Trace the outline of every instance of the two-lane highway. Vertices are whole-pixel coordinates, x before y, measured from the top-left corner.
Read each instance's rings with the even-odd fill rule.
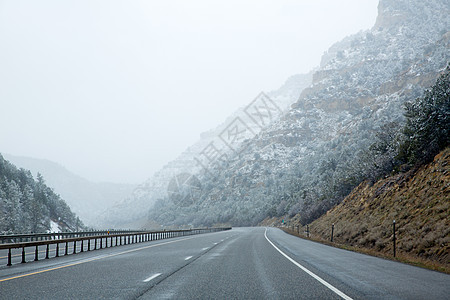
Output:
[[[278,229],[253,228],[235,228],[229,231],[155,241],[100,250],[8,267],[0,267],[0,299],[96,299],[101,298],[132,299],[341,299],[448,299],[450,292],[450,276],[440,273],[326,246],[291,236]]]

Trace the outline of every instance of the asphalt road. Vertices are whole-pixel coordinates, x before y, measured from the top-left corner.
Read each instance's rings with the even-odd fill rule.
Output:
[[[238,228],[228,231],[162,240],[116,247],[22,264],[0,267],[0,299],[343,299],[450,299],[450,276],[445,274],[334,248],[294,237],[274,228],[261,228]]]

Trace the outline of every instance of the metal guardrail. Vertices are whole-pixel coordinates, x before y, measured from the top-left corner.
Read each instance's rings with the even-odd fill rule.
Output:
[[[21,263],[26,263],[26,256],[25,249],[31,247],[35,247],[35,261],[39,260],[39,252],[38,247],[44,245],[46,246],[46,254],[45,259],[50,259],[50,245],[56,244],[55,255],[54,257],[60,257],[60,244],[65,244],[65,248],[64,255],[68,255],[69,243],[73,243],[73,254],[76,254],[77,246],[77,242],[81,242],[81,247],[79,252],[84,252],[85,241],[87,244],[87,251],[95,250],[105,248],[116,246],[145,242],[176,237],[205,233],[222,231],[231,229],[231,227],[227,227],[225,228],[203,228],[183,230],[155,231],[146,231],[122,233],[118,233],[98,235],[90,235],[78,237],[56,239],[52,240],[46,240],[25,242],[2,244],[0,244],[0,250],[8,249],[7,267],[12,265],[12,255],[11,250],[22,248],[22,259]],[[94,247],[91,247],[91,240],[94,240]],[[99,239],[101,244],[97,248],[98,242]]]
[[[5,243],[14,243],[35,241],[52,240],[67,238],[79,237],[88,236],[102,235],[111,234],[117,234],[134,232],[143,232],[145,231],[133,230],[103,230],[101,231],[91,231],[71,232],[49,233],[20,234],[4,235],[0,235],[0,243],[4,244]]]

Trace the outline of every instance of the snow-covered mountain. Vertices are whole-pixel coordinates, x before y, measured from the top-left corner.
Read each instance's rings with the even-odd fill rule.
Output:
[[[42,174],[45,179],[47,184],[53,188],[55,192],[61,196],[86,225],[91,226],[98,225],[97,219],[98,215],[118,201],[129,195],[136,186],[128,184],[104,183],[95,183],[76,175],[57,163],[47,160],[26,157],[16,156],[8,154],[2,154],[6,160],[10,161],[18,167],[30,170],[36,179],[38,173]]]
[[[372,29],[348,37],[332,46],[324,55],[319,69],[314,72],[312,84],[303,90],[299,98],[283,116],[244,141],[221,162],[211,167],[208,172],[198,176],[198,182],[186,192],[192,200],[182,202],[176,197],[166,197],[157,203],[150,213],[150,218],[160,223],[205,225],[226,222],[236,225],[255,224],[268,216],[301,213],[305,222],[315,219],[350,192],[352,187],[351,162],[371,144],[376,133],[386,124],[403,124],[404,103],[422,95],[425,88],[430,87],[449,62],[450,18],[450,6],[447,0],[380,0],[377,20]]]
[[[312,73],[291,76],[278,90],[258,95],[246,106],[240,108],[217,127],[200,135],[200,139],[177,157],[166,165],[145,182],[136,188],[131,195],[122,201],[117,202],[114,206],[103,213],[100,218],[100,222],[106,226],[123,227],[139,227],[146,226],[148,211],[158,199],[163,199],[178,193],[178,188],[182,185],[181,181],[194,181],[199,174],[208,173],[211,166],[231,155],[245,139],[251,138],[257,134],[265,127],[282,116],[299,97],[302,90],[311,84],[312,77]],[[233,133],[245,130],[246,134],[236,139],[233,138]]]

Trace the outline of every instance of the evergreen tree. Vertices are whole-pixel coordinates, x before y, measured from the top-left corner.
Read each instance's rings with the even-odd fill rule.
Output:
[[[10,233],[23,232],[24,230],[23,226],[22,209],[20,199],[21,194],[18,185],[14,181],[6,182],[6,197],[7,201],[5,202],[4,213],[6,217],[2,231]]]
[[[450,84],[449,80],[450,74],[450,65],[448,65],[444,73],[438,79],[436,83],[430,90],[426,91],[424,96],[413,101],[405,103],[405,115],[407,119],[405,129],[404,127],[405,141],[400,150],[399,158],[411,164],[421,164],[430,161],[438,152],[446,147],[450,144]]]

